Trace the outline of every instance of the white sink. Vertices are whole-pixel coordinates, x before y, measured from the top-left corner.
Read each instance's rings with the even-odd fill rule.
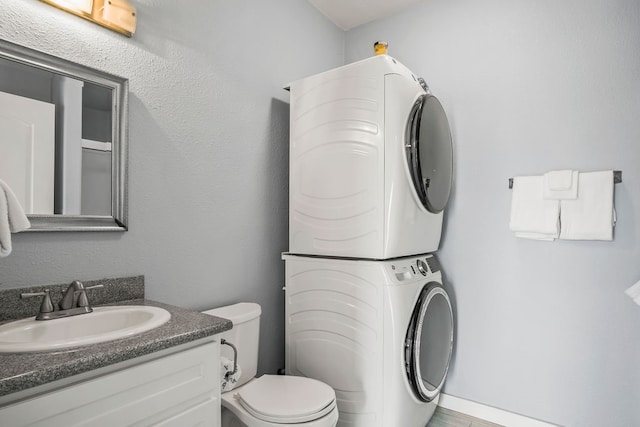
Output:
[[[0,353],[13,352],[25,352],[48,351],[73,348],[127,337],[153,329],[169,321],[171,314],[166,310],[158,307],[148,306],[111,306],[109,307],[98,307],[91,313],[51,320],[37,321],[31,318],[0,325]]]

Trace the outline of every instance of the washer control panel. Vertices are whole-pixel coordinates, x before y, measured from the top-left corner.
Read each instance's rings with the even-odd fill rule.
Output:
[[[388,265],[391,275],[395,277],[398,282],[401,282],[426,276],[431,272],[432,273],[439,271],[439,264],[433,255],[419,257],[405,258],[389,261]]]
[[[419,258],[416,262],[417,267],[419,272],[424,276],[426,276],[427,275],[429,271],[428,266],[426,262],[420,259]]]

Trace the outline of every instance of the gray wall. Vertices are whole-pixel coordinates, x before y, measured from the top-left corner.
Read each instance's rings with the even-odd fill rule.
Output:
[[[139,27],[131,40],[35,0],[3,0],[0,4],[0,38],[130,78],[130,188],[129,231],[125,233],[35,233],[14,235],[13,253],[0,261],[0,288],[145,274],[148,298],[193,309],[202,309],[240,301],[255,301],[263,305],[263,335],[260,370],[272,372],[283,365],[283,267],[279,253],[287,248],[288,94],[281,88],[290,81],[343,64],[343,33],[305,2],[297,0],[259,1],[132,1],[138,7]]]
[[[453,129],[456,171],[454,196],[447,215],[440,256],[457,305],[457,346],[445,393],[566,426],[640,426],[640,308],[622,292],[640,278],[640,42],[640,3],[636,0],[539,1],[457,0],[429,0],[393,17],[347,32],[345,48],[346,63],[371,55],[374,40],[389,41],[390,53],[418,74],[423,76],[444,105]],[[624,183],[616,185],[617,224],[614,242],[529,241],[514,238],[508,227],[510,202],[507,178],[565,168],[584,170],[622,169]]]

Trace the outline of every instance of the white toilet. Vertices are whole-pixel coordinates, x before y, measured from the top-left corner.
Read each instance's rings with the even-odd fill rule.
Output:
[[[235,388],[230,391],[222,393],[222,427],[282,427],[289,424],[294,424],[298,427],[335,427],[339,419],[334,390],[329,386],[317,380],[298,376],[266,375],[256,378],[259,342],[259,325],[261,309],[257,303],[239,303],[206,311],[204,313],[232,320],[233,328],[227,332],[221,333],[220,337],[236,347],[238,364],[241,370],[241,375]],[[233,361],[233,350],[227,346],[222,346],[222,355]]]

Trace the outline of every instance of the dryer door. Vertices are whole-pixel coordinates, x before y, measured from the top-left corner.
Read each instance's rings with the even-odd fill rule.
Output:
[[[440,213],[446,206],[449,198],[452,185],[453,163],[452,143],[449,125],[445,112],[437,98],[430,94],[424,94],[417,99],[410,113],[405,134],[405,140],[406,155],[410,174],[417,194],[424,207],[431,213]]]
[[[440,283],[430,282],[423,287],[413,312],[405,341],[405,366],[409,381],[418,399],[428,402],[434,399],[438,394],[443,386],[448,369],[453,346],[453,313],[448,295]]]

